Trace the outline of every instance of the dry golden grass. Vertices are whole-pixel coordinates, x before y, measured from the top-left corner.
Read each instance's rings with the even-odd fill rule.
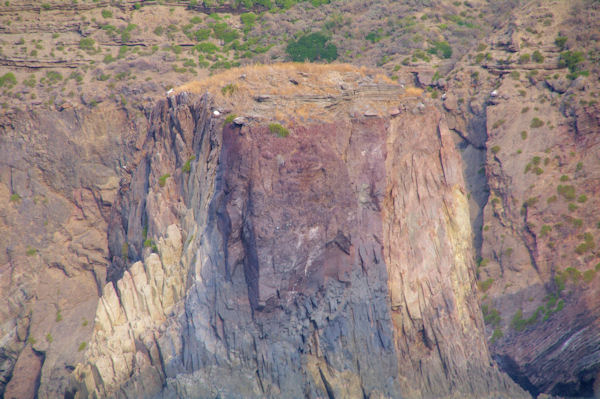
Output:
[[[341,97],[345,90],[360,88],[362,83],[371,83],[396,86],[401,90],[399,85],[377,70],[365,67],[358,67],[347,64],[280,63],[267,65],[250,65],[225,71],[202,80],[190,82],[174,89],[174,93],[187,92],[199,94],[210,93],[218,106],[238,115],[250,114],[261,115],[268,115],[276,120],[284,120],[290,118],[312,118],[331,114],[337,111],[325,109],[330,98]],[[420,96],[424,90],[409,87],[404,95],[396,97],[396,101],[405,96]],[[261,102],[254,101],[257,96],[274,96],[273,101]],[[373,108],[382,110],[388,107],[387,100],[375,100],[380,105]],[[326,98],[321,103],[319,98]],[[394,102],[394,97],[388,99]],[[307,98],[313,96],[312,100]]]
[[[364,67],[357,67],[347,64],[340,64],[281,63],[268,65],[259,64],[230,69],[202,80],[190,82],[174,89],[175,93],[184,91],[201,94],[208,91],[212,94],[221,93],[221,89],[229,84],[237,85],[237,91],[249,91],[251,95],[256,93],[278,95],[313,94],[332,86],[331,78],[335,73],[343,74],[346,79],[353,75],[355,80],[368,74],[376,74],[374,70]],[[288,80],[302,80],[302,84],[296,85]],[[379,80],[384,81],[381,74],[377,74]]]
[[[410,97],[418,97],[422,95],[424,91],[423,89],[414,87],[407,87],[405,91],[405,96]]]

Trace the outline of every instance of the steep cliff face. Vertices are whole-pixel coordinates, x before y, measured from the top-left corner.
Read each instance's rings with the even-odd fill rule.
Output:
[[[147,131],[144,117],[138,118],[121,108],[101,107],[92,112],[79,106],[58,112],[42,109],[3,113],[0,119],[0,253],[0,394],[7,398],[54,397],[62,395],[66,389],[70,372],[84,358],[77,347],[90,336],[99,294],[105,281],[108,252],[106,230],[111,207],[118,190],[120,168],[135,157],[137,132]],[[74,154],[83,154],[78,159]]]
[[[481,227],[482,243],[478,265],[479,287],[491,352],[503,369],[534,395],[544,392],[561,397],[591,397],[599,394],[599,338],[597,331],[600,305],[597,299],[600,287],[598,239],[599,141],[600,125],[599,121],[597,63],[591,62],[597,49],[592,43],[598,37],[597,22],[599,4],[573,2],[539,6],[525,5],[515,13],[515,19],[490,38],[483,67],[457,74],[450,82],[444,105],[449,113],[467,115],[466,122],[476,120],[467,114],[482,115],[486,124],[478,129],[486,140],[485,161],[476,166],[489,185],[489,199],[485,205]],[[455,127],[470,143],[477,144],[459,122]],[[451,104],[452,97],[470,98],[469,106]],[[533,43],[538,46],[536,59],[530,58]],[[574,53],[581,55],[577,61],[565,62]],[[539,18],[550,18],[540,24]]]
[[[109,226],[109,245],[114,261],[96,315],[94,335],[83,363],[74,372],[69,393],[74,396],[253,397],[526,397],[525,393],[491,364],[475,294],[469,217],[459,159],[441,114],[398,86],[359,70],[348,68],[280,66],[229,72],[210,81],[212,95],[202,94],[208,87],[192,84],[157,105],[144,149],[145,155],[117,200]]]

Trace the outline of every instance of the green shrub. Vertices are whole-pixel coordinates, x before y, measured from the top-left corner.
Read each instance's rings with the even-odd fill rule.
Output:
[[[27,246],[26,255],[29,256],[33,256],[37,254],[37,249],[34,248],[30,246]]]
[[[62,321],[63,317],[62,318],[61,310],[59,309],[57,309],[55,317],[55,321],[58,322]]]
[[[194,36],[195,40],[199,42],[202,41],[207,40],[210,36],[210,34],[211,30],[206,28],[201,28],[203,29],[199,29],[194,32]]]
[[[484,321],[486,325],[490,325],[496,327],[500,325],[501,319],[500,313],[497,309],[493,308],[490,308],[488,305],[484,304],[482,306],[482,312],[484,317]]]
[[[544,122],[538,118],[536,117],[534,117],[531,122],[530,127],[533,128],[538,128],[544,125]]]
[[[583,274],[583,278],[584,282],[589,283],[594,279],[596,272],[594,269],[588,269],[590,270],[586,270]]]
[[[46,336],[46,340],[48,343],[52,343],[53,341],[53,336],[50,334],[52,333],[48,333]]]
[[[1,76],[0,77],[0,87],[6,87],[11,88],[18,83],[15,76],[12,72],[8,72]]]
[[[382,34],[382,29],[377,29],[379,30],[369,32],[364,38],[374,44],[375,43],[379,42],[383,37]]]
[[[524,64],[529,62],[531,58],[529,54],[524,54],[519,57],[519,62],[520,64]]]
[[[237,87],[235,84],[230,83],[221,88],[221,93],[225,96],[231,95],[232,94],[236,91]]]
[[[563,175],[560,177],[560,181],[563,182],[569,181],[570,179],[567,175]]]
[[[47,71],[46,74],[46,79],[49,84],[54,84],[62,80],[64,78],[63,77],[59,72],[53,71]]]
[[[539,306],[534,313],[527,319],[523,319],[523,313],[521,309],[516,312],[511,321],[511,327],[517,331],[523,331],[527,327],[536,323],[540,315],[540,314],[544,312],[544,308]]]
[[[329,38],[320,33],[312,33],[300,37],[297,41],[293,41],[286,46],[286,51],[293,61],[299,62],[303,62],[307,60],[311,62],[319,60],[322,60],[330,62],[336,59],[338,55],[336,46],[332,44],[328,44]]]
[[[491,149],[491,152],[494,154],[496,154],[500,151],[500,147],[496,145],[497,146],[493,146]]]
[[[449,45],[447,41],[437,41],[433,43],[434,47],[430,49],[430,53],[433,53],[438,55],[438,57],[447,59],[451,57],[452,55],[452,49],[450,45]]]
[[[585,203],[587,200],[588,199],[586,195],[584,194],[580,195],[577,199],[577,202],[581,203]]]
[[[190,173],[191,169],[191,162],[195,160],[195,156],[191,156],[182,167],[182,172],[185,173]]]
[[[103,9],[101,12],[102,17],[106,19],[108,18],[112,18],[113,15],[111,11],[109,10]]]
[[[561,36],[559,35],[555,40],[555,44],[558,46],[561,51],[564,50],[566,44],[567,38],[566,36]]]
[[[290,134],[289,133],[288,129],[277,123],[273,123],[269,124],[269,131],[274,134],[275,134],[280,137],[286,137]]]
[[[10,197],[10,202],[19,202],[21,200],[21,196],[17,193],[13,193]]]
[[[576,195],[575,191],[575,187],[571,185],[558,185],[557,189],[557,193],[561,195],[567,200],[571,201],[575,199]]]
[[[570,51],[565,51],[560,53],[558,66],[562,68],[567,67],[571,73],[575,72],[579,69],[580,63],[584,61],[584,57],[583,52],[579,51],[572,51],[568,50]]]
[[[164,187],[166,183],[166,181],[170,176],[170,174],[168,173],[159,177],[158,182],[160,187]]]
[[[83,351],[87,347],[87,343],[85,342],[81,342],[78,348],[79,353],[80,352]]]
[[[543,62],[545,58],[544,57],[539,51],[540,50],[535,50],[532,54],[531,58],[532,58],[533,61],[537,63],[541,63]]]
[[[497,128],[501,126],[501,125],[505,123],[505,120],[503,119],[501,119],[497,121],[493,124],[492,128],[496,129]]]
[[[495,328],[493,332],[492,336],[490,340],[490,343],[495,343],[495,342],[503,337],[503,334],[500,328]]]
[[[478,282],[478,286],[481,292],[485,292],[484,293],[490,288],[494,281],[494,279],[490,278],[486,279],[486,280]]]
[[[570,278],[573,283],[578,283],[580,279],[581,281],[582,276],[580,271],[572,267],[569,267],[564,270],[563,274],[564,274],[566,278]]]
[[[253,12],[249,12],[247,13],[243,13],[240,15],[240,19],[242,23],[244,26],[244,32],[246,32],[250,31],[252,27],[253,27],[257,17]]]
[[[544,237],[544,236],[548,235],[549,232],[552,231],[552,227],[548,225],[544,224],[541,228],[540,233],[540,237]]]
[[[153,33],[158,36],[161,36],[164,32],[164,28],[162,26],[158,26],[154,29]]]
[[[573,203],[570,203],[568,206],[568,210],[572,212],[578,209],[578,206]]]
[[[31,74],[29,77],[23,80],[23,84],[31,88],[35,87],[36,81],[35,75]]]
[[[584,242],[580,244],[575,248],[575,252],[580,255],[591,250],[595,247],[594,239],[592,234],[588,232],[584,233]]]
[[[222,40],[226,44],[234,40],[239,38],[239,33],[229,27],[227,23],[223,22],[224,23],[217,23],[212,26],[215,38]]]
[[[208,42],[202,42],[197,44],[194,48],[196,50],[200,52],[211,54],[215,53],[218,49],[218,48],[215,44]]]
[[[224,125],[226,125],[231,124],[236,117],[236,115],[234,114],[228,114],[224,121]]]
[[[89,52],[94,51],[94,49],[95,41],[91,38],[84,38],[79,41],[79,48],[85,51]]]

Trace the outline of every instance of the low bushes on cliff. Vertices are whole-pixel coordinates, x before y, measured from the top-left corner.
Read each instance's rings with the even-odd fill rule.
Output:
[[[333,44],[328,43],[329,39],[328,37],[320,33],[312,33],[300,37],[297,41],[293,41],[287,45],[286,51],[293,61],[299,62],[303,62],[307,60],[311,62],[319,60],[324,60],[330,62],[338,58],[337,47]]]

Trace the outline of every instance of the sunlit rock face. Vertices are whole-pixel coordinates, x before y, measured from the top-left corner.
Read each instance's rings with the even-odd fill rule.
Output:
[[[483,334],[483,324],[475,296],[470,223],[459,158],[440,113],[397,86],[356,70],[321,67],[303,72],[288,67],[269,71],[280,79],[295,77],[304,87],[302,93],[282,94],[281,89],[267,86],[254,96],[243,92],[260,74],[244,76],[237,99],[229,99],[184,90],[159,103],[154,110],[143,156],[128,185],[121,189],[109,223],[109,246],[114,259],[96,315],[95,331],[85,359],[73,373],[69,396],[250,397],[521,397],[526,395],[492,365]]]

